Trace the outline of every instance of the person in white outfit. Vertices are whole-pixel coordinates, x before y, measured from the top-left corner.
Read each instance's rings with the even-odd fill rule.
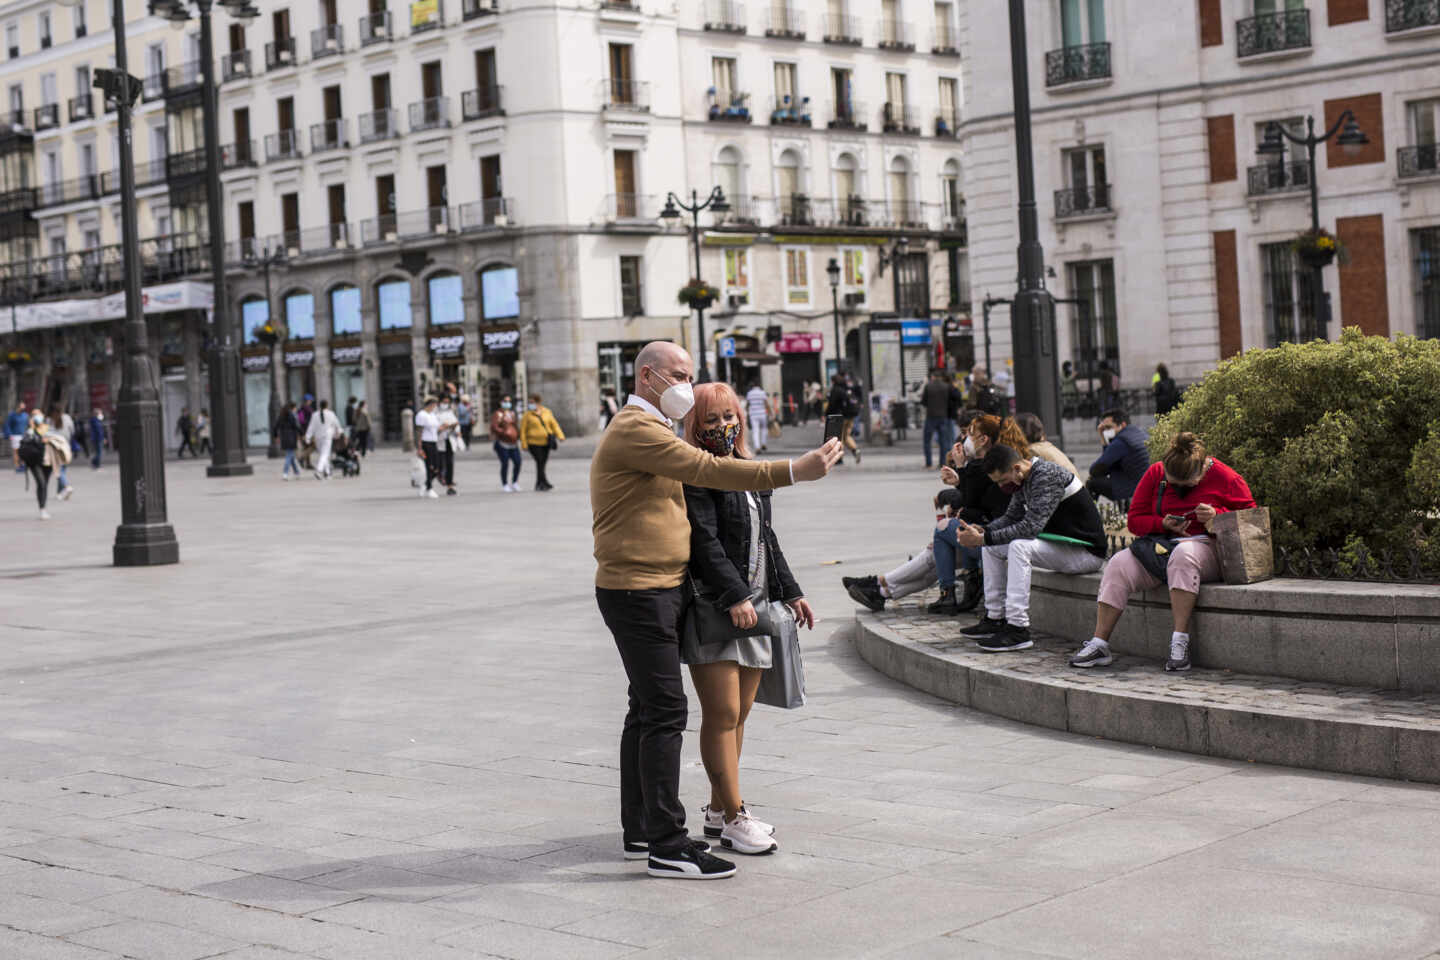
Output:
[[[312,416],[306,431],[305,440],[316,447],[314,472],[317,479],[328,479],[332,473],[331,463],[332,447],[335,437],[339,435],[341,429],[339,420],[335,413],[329,409],[328,401],[320,400],[318,412]]]
[[[761,451],[766,451],[768,444],[769,397],[757,381],[747,393],[745,397],[748,409],[750,434],[753,443],[758,444]]]

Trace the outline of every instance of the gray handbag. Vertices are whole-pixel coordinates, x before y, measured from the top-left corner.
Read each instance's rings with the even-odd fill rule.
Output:
[[[796,709],[806,704],[803,661],[801,656],[797,622],[783,603],[771,602],[771,621],[777,625],[776,631],[769,634],[771,641],[772,666],[761,674],[755,702],[785,709]]]
[[[702,593],[692,577],[690,581],[692,596],[684,617],[683,630],[698,644],[714,644],[756,636],[776,636],[775,620],[771,605],[763,601],[763,590],[755,590],[749,598],[757,614],[757,622],[753,627],[743,628],[735,626],[727,609],[717,608],[711,600]]]

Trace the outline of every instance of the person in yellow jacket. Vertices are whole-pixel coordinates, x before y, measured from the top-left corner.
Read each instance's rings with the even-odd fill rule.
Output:
[[[520,421],[520,444],[529,451],[535,461],[537,476],[535,491],[542,492],[553,489],[546,476],[546,464],[550,453],[565,436],[552,412],[542,404],[542,397],[531,393],[526,412]]]

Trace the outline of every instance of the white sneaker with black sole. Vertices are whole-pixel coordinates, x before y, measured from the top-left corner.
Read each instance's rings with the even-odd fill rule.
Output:
[[[736,869],[733,863],[691,846],[678,851],[651,854],[648,859],[647,871],[650,876],[662,878],[704,880],[727,878],[735,875]]]
[[[1189,655],[1189,649],[1190,641],[1188,637],[1180,637],[1172,636],[1170,647],[1170,655],[1164,666],[1165,672],[1184,672],[1191,670],[1191,661]]]
[[[1069,666],[1077,668],[1090,668],[1108,666],[1114,661],[1107,642],[1092,637],[1069,661]]]
[[[640,860],[649,858],[649,844],[645,841],[623,841],[624,860]],[[711,848],[710,844],[704,841],[691,838],[691,844],[693,849],[703,852],[709,852]]]
[[[704,805],[701,812],[704,818],[704,834],[707,839],[717,839],[722,836],[724,825],[724,814],[723,809],[713,809],[708,805]],[[752,817],[750,818],[768,835],[772,835],[776,832],[774,826]],[[749,815],[746,807],[742,804],[741,811]]]
[[[735,817],[725,821],[720,840],[722,847],[735,852],[750,855],[762,855],[772,853],[778,849],[778,845],[770,834],[764,829],[765,825],[751,817],[742,809]]]

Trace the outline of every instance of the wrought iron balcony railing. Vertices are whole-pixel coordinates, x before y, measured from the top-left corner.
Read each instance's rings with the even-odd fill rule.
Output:
[[[750,93],[741,91],[712,88],[707,91],[707,118],[709,122],[748,123],[752,122],[752,114],[749,105]]]
[[[469,21],[483,17],[497,15],[500,11],[499,0],[462,0],[462,21]]]
[[[891,200],[886,203],[886,214],[890,226],[900,227],[910,229],[930,229],[928,217],[930,205],[918,201],[908,200]]]
[[[342,25],[338,24],[326,24],[311,31],[312,59],[320,59],[324,57],[339,55],[344,50]]]
[[[600,81],[599,89],[602,100],[602,109],[646,112],[650,111],[650,82],[612,78]]]
[[[775,3],[767,12],[766,36],[799,40],[804,40],[806,36],[803,12],[792,8],[786,3]]]
[[[458,209],[459,229],[463,231],[505,227],[516,225],[516,214],[515,199],[506,197],[492,197],[461,205]]]
[[[388,108],[359,115],[358,121],[359,141],[364,144],[399,136],[401,132],[396,109]]]
[[[68,101],[68,109],[69,119],[71,123],[87,120],[94,118],[94,103],[92,94],[88,92],[72,98]]]
[[[447,207],[433,207],[425,210],[387,214],[361,222],[361,242],[365,245],[392,243],[402,239],[411,239],[428,236],[449,234],[455,221],[452,209]]]
[[[825,14],[824,29],[822,36],[823,43],[841,45],[858,46],[862,45],[862,30],[860,18],[843,14]]]
[[[744,4],[735,0],[706,0],[706,12],[703,29],[707,31],[745,34],[747,30]]]
[[[102,195],[101,177],[98,173],[45,185],[39,189],[39,206],[46,207],[99,199]]]
[[[915,116],[914,108],[907,104],[888,102],[884,104],[882,112],[882,128],[885,133],[912,135],[919,135],[921,131]]]
[[[390,42],[393,38],[391,14],[386,10],[381,12],[361,17],[359,21],[359,42],[362,47],[384,42]]]
[[[142,82],[142,100],[148,102],[160,99],[165,95],[166,83],[163,70],[158,73],[147,75]]]
[[[248,79],[251,75],[251,63],[250,50],[244,49],[225,54],[222,58],[222,82],[243,79]]]
[[[1435,144],[1401,147],[1397,152],[1397,176],[1402,179],[1408,178],[1434,176],[1440,172],[1440,165],[1436,164],[1440,156],[1440,147]]]
[[[815,205],[808,195],[798,193],[778,198],[777,209],[777,223],[784,226],[813,226],[816,222],[816,216]]]
[[[176,66],[168,68],[162,74],[164,85],[164,95],[171,96],[186,93],[199,88],[203,80],[203,64],[197,61],[193,61]]]
[[[931,50],[933,54],[944,56],[959,56],[959,50],[954,32],[949,27],[933,30]]]
[[[329,150],[342,149],[349,146],[347,131],[347,121],[342,118],[333,118],[312,125],[310,129],[311,137],[310,147],[312,154]]]
[[[1440,0],[1385,0],[1386,31],[1392,33],[1418,29],[1440,25]]]
[[[255,166],[259,159],[256,147],[256,140],[243,140],[221,147],[221,163],[222,169],[232,169]]]
[[[58,103],[42,105],[34,110],[34,128],[38,131],[54,128],[60,126],[60,108]]]
[[[959,119],[959,110],[952,108],[937,110],[935,117],[935,126],[934,133],[936,137],[945,138],[953,138],[957,136]]]
[[[835,200],[835,212],[837,224],[843,226],[864,227],[869,225],[871,219],[868,201],[858,196],[850,196]]]
[[[809,97],[795,97],[786,95],[779,98],[772,98],[772,108],[769,122],[773,125],[812,127],[812,114]]]
[[[1046,52],[1046,81],[1048,88],[1067,84],[1107,79],[1111,77],[1111,46],[1108,42],[1085,45],[1069,46]]]
[[[844,129],[862,131],[867,131],[866,110],[866,105],[862,102],[851,100],[831,102],[831,118],[826,125],[831,129]]]
[[[1308,49],[1311,45],[1309,9],[1296,9],[1258,15],[1237,21],[1236,29],[1237,45],[1237,57],[1244,58],[1275,53]]]
[[[298,131],[294,129],[289,129],[270,134],[265,137],[266,156],[268,161],[297,159],[302,155]]]
[[[503,115],[503,85],[489,85],[462,93],[462,119],[467,121]]]
[[[879,23],[879,49],[906,52],[911,52],[916,49],[913,28],[910,23],[898,20],[882,19]]]
[[[731,209],[715,216],[716,226],[755,226],[761,222],[761,210],[766,202],[764,198],[758,198],[743,194],[739,194],[727,197]]]
[[[1055,191],[1055,216],[1056,220],[1100,214],[1113,213],[1110,184],[1097,184],[1088,186],[1071,188]]]
[[[450,126],[449,105],[449,97],[441,97],[429,98],[410,104],[408,108],[410,129],[414,132]]]
[[[1308,162],[1296,162],[1268,163],[1249,167],[1247,178],[1247,193],[1251,196],[1290,192],[1308,189],[1310,182],[1310,171]]]
[[[634,193],[607,194],[606,203],[606,222],[616,222],[631,221],[636,222],[651,221],[658,222],[661,203],[655,195],[642,195]]]
[[[298,56],[293,37],[288,37],[269,42],[265,46],[265,53],[267,70],[275,70],[295,66],[298,61]]]
[[[39,190],[35,188],[21,188],[0,193],[0,216],[32,211],[39,206]]]
[[[167,159],[161,158],[145,163],[136,163],[134,173],[136,189],[154,186],[165,183],[167,176]],[[118,192],[120,178],[118,169],[101,173],[102,193],[109,194]]]
[[[169,154],[165,159],[166,179],[173,188],[178,185],[178,181],[203,175],[207,172],[206,151],[203,147]]]

